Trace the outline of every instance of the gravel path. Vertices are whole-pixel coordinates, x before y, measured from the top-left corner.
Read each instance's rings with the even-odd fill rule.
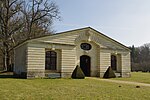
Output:
[[[128,84],[140,86],[146,86],[150,87],[150,84],[137,82],[125,81],[117,80],[107,79],[103,79],[91,77],[88,77],[89,79],[93,79],[103,81],[111,82],[115,83]]]

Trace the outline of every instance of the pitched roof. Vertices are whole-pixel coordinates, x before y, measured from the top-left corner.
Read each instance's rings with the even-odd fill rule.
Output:
[[[47,37],[51,36],[49,37],[62,34],[66,34],[74,31],[78,31],[86,29],[89,29],[95,31],[97,33],[98,33],[103,36],[110,40],[111,40],[116,43],[123,47],[124,48],[130,51],[131,51],[128,47],[117,41],[102,33],[98,31],[91,27],[84,27],[86,28],[81,28],[67,31],[61,32],[54,34],[52,34],[48,35],[35,38],[33,38],[29,40],[27,40],[23,42],[20,44],[18,45],[20,45],[26,42],[31,40],[38,39],[46,37]],[[17,44],[16,48],[18,46]]]

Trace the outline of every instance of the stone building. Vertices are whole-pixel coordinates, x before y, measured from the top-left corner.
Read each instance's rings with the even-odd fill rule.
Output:
[[[130,51],[127,47],[113,39],[94,29],[90,27],[85,27],[87,28],[78,29],[60,33],[55,34],[48,36],[28,40],[19,45],[15,47],[14,58],[14,70],[15,74],[26,75],[24,76],[28,78],[33,77],[45,77],[45,75],[54,74],[59,74],[61,78],[62,77],[71,77],[71,75],[77,64],[78,65],[79,65],[86,76],[99,77],[103,77],[104,74],[109,66],[111,66],[116,75],[122,77],[130,77],[131,66],[130,65]]]

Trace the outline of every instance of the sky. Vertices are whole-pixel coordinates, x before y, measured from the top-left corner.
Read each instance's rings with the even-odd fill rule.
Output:
[[[131,46],[133,45],[137,47],[142,45],[146,43],[150,43],[150,0],[54,0],[59,7],[60,11],[61,21],[55,20],[54,23],[53,27],[56,32],[61,32],[87,27],[91,27],[104,34],[110,37],[127,46]]]

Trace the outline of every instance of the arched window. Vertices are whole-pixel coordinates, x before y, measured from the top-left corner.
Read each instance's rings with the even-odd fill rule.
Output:
[[[111,67],[113,70],[117,70],[117,57],[115,55],[111,55]]]
[[[56,70],[57,62],[57,53],[54,51],[46,51],[45,64],[45,69],[48,70]]]

